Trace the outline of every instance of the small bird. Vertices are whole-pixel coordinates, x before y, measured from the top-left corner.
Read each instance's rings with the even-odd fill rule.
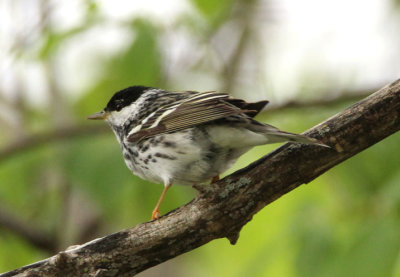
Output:
[[[103,119],[109,124],[121,146],[124,159],[127,166],[135,175],[152,182],[164,184],[164,189],[152,213],[152,220],[160,217],[160,206],[168,189],[174,184],[187,185],[195,185],[203,183],[210,179],[212,183],[219,180],[219,175],[226,170],[243,154],[255,146],[260,145],[286,141],[326,146],[318,140],[301,135],[282,131],[277,128],[252,119],[267,105],[268,101],[248,103],[243,100],[232,98],[225,93],[188,91],[182,92],[173,92],[156,88],[141,86],[132,86],[115,93],[103,110],[88,117],[88,119]]]

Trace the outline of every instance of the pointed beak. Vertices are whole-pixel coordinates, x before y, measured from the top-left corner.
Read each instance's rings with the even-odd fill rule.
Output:
[[[87,119],[94,120],[103,120],[110,114],[104,111],[99,111],[101,112],[98,112],[88,116]]]

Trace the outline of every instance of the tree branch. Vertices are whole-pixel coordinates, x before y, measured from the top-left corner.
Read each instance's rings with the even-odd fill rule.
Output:
[[[4,274],[0,276],[56,276],[130,276],[205,244],[214,239],[226,237],[234,244],[238,238],[241,228],[260,210],[268,204],[297,187],[314,179],[329,169],[394,133],[400,129],[400,79],[356,104],[309,130],[305,134],[319,139],[333,147],[331,149],[309,145],[287,144],[245,168],[234,173],[215,184],[205,187],[194,200],[155,221],[147,222],[136,226],[90,242],[74,249],[62,252],[52,257]]]

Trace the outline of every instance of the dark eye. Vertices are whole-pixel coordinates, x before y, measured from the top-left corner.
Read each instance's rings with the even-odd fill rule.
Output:
[[[122,99],[117,101],[116,100],[115,106],[115,110],[118,111],[119,111],[123,108],[124,104],[123,106],[123,101]]]

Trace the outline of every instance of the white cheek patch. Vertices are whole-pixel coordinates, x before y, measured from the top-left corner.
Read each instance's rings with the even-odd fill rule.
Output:
[[[112,111],[106,120],[112,124],[118,126],[122,126],[129,119],[133,117],[136,117],[136,115],[138,111],[138,106],[136,103],[132,103],[132,104],[123,108],[122,110],[118,111]]]

